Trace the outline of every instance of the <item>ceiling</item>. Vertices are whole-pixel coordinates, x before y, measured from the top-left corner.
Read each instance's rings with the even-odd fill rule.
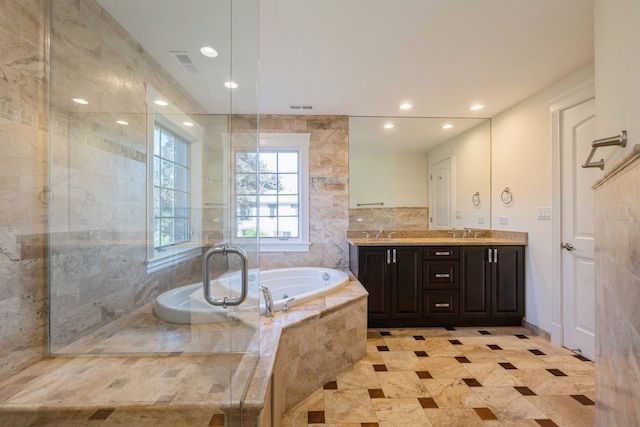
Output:
[[[260,0],[259,29],[259,112],[266,114],[303,114],[369,116],[457,117],[491,117],[574,71],[593,62],[593,0]],[[232,63],[229,59],[229,41],[228,2],[205,0],[153,0],[153,19],[149,19],[149,0],[98,0],[145,48],[166,69],[211,112],[230,105],[229,91],[216,76],[233,76],[233,80],[251,79],[252,75],[242,76],[242,55],[238,53]],[[233,21],[234,45],[241,45],[244,37],[255,40],[258,16],[249,14]],[[255,86],[245,91],[233,89],[234,111],[255,111]],[[194,62],[197,73],[185,71],[171,51],[187,52]],[[204,44],[214,44],[220,55],[214,60],[202,57],[197,50]],[[239,15],[252,0],[233,0],[233,12]],[[313,105],[313,110],[298,111],[290,109],[290,105]],[[472,103],[482,103],[486,107],[476,113],[468,110]],[[397,107],[405,101],[414,107],[404,112]],[[257,50],[244,57],[258,55]]]
[[[264,113],[291,113],[288,104],[302,103],[314,105],[316,114],[340,114],[360,116],[416,116],[455,117],[476,116],[491,117],[574,71],[593,62],[593,0],[261,0],[260,23],[260,110]],[[486,107],[478,113],[469,112],[469,106],[480,102]],[[403,102],[410,102],[414,108],[405,112],[397,108]]]

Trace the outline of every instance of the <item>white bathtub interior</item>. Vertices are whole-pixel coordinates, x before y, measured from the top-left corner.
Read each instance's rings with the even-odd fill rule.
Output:
[[[280,311],[285,307],[290,308],[310,301],[332,292],[344,286],[349,280],[347,273],[339,270],[316,267],[296,267],[261,271],[253,268],[249,273],[249,289],[258,289],[259,285],[267,287],[273,299],[273,311]],[[212,306],[204,299],[203,283],[194,283],[165,292],[156,298],[154,312],[160,318],[170,323],[187,324],[207,324],[227,321],[230,317],[242,320],[243,316],[259,310],[262,315],[266,310],[264,299],[250,298],[240,306],[223,308]],[[239,294],[238,287],[233,285],[237,280],[237,274],[225,275],[211,281],[211,291],[216,297],[225,296],[233,298]]]

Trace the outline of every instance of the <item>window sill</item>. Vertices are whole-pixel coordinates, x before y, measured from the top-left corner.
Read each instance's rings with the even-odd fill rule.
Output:
[[[163,252],[154,251],[154,258],[146,261],[147,266],[146,267],[147,274],[153,273],[176,264],[202,255],[202,250],[203,246],[200,244],[185,244],[170,248]]]
[[[311,243],[309,242],[291,242],[283,241],[268,243],[261,241],[259,245],[260,247],[260,252],[309,252]]]

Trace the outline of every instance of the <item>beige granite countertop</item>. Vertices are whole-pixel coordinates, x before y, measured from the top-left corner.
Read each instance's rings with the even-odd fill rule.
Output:
[[[490,245],[494,246],[501,245],[525,245],[527,241],[498,238],[480,238],[476,239],[470,238],[439,238],[436,237],[432,238],[395,238],[389,239],[383,238],[377,240],[373,238],[351,238],[347,239],[348,243],[357,246],[472,246],[481,246]]]
[[[527,245],[528,233],[520,232],[485,230],[472,230],[468,237],[462,238],[462,230],[392,230],[382,231],[378,239],[375,238],[376,231],[358,231],[347,231],[347,240],[349,244],[356,246],[472,246]],[[472,237],[478,233],[478,238]],[[365,237],[368,232],[369,238]],[[392,233],[391,238],[387,237]],[[456,237],[452,237],[453,232]]]

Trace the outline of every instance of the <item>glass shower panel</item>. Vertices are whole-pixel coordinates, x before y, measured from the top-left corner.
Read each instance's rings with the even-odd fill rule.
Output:
[[[214,247],[240,248],[247,255],[250,277],[255,278],[259,264],[257,236],[235,239],[234,176],[230,162],[237,148],[258,147],[258,0],[86,0],[51,0],[51,105],[49,238],[50,352],[56,354],[106,354],[202,355],[221,372],[218,383],[225,391],[221,401],[227,403],[241,400],[259,353],[259,303],[257,279],[250,280],[247,299],[235,307],[212,307],[206,303],[202,283],[204,253]],[[213,298],[235,298],[240,292],[242,263],[236,253],[226,251],[210,259]],[[155,297],[175,291],[166,306],[159,307]],[[213,48],[215,55],[204,56],[201,47]],[[175,309],[176,298],[183,300]]]

